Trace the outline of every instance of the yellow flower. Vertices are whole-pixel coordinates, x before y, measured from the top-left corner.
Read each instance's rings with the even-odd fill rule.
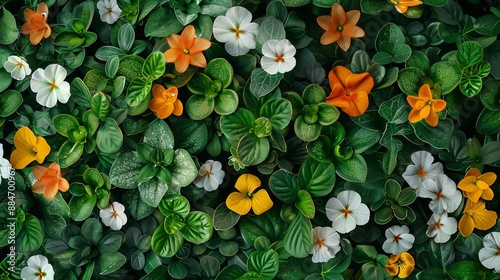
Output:
[[[396,255],[392,255],[389,260],[387,265],[385,267],[388,273],[393,276],[397,276],[400,278],[405,278],[409,276],[413,271],[415,267],[415,263],[414,259],[411,254],[405,252]]]
[[[475,203],[469,198],[466,203],[465,209],[462,217],[459,222],[458,227],[459,231],[464,237],[468,237],[473,231],[475,227],[480,230],[488,230],[496,224],[497,218],[497,213],[493,211],[486,210],[484,200],[480,200]]]
[[[253,192],[261,185],[261,181],[257,176],[250,174],[243,174],[238,178],[236,182],[235,187],[239,192],[233,192],[227,197],[226,204],[229,209],[241,215],[246,215],[252,208],[256,215],[260,215],[270,209],[274,205],[267,191],[262,189],[255,193]]]
[[[466,193],[464,195],[474,202],[478,202],[479,198],[486,200],[492,200],[494,196],[494,192],[491,190],[490,186],[495,182],[497,177],[495,173],[491,172],[486,173],[481,175],[481,172],[476,168],[472,168],[465,174],[465,178],[460,181],[457,187]]]
[[[14,137],[14,144],[16,148],[12,153],[10,157],[10,161],[14,169],[22,169],[35,160],[41,164],[50,152],[50,147],[44,138],[40,136],[36,137],[32,131],[28,127],[24,126],[17,131]]]
[[[406,12],[409,6],[410,7],[421,5],[423,4],[423,2],[418,0],[390,0],[391,3],[394,4],[397,11],[402,14]]]

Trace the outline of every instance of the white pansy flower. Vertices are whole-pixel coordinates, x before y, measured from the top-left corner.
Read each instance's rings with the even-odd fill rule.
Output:
[[[50,108],[54,107],[58,101],[64,104],[67,103],[71,95],[70,90],[70,86],[68,82],[64,81],[67,75],[67,72],[65,68],[57,64],[51,64],[44,69],[38,68],[32,75],[30,85],[31,90],[36,93],[36,100],[41,105]]]
[[[412,248],[415,238],[412,234],[409,233],[409,228],[405,225],[401,226],[395,225],[389,228],[385,231],[385,235],[387,239],[383,244],[382,248],[385,252],[389,254],[396,255],[400,253],[405,252]]]
[[[427,229],[426,233],[428,237],[433,238],[436,243],[446,243],[450,238],[457,230],[457,220],[452,217],[448,217],[448,212],[442,212],[441,214],[437,213],[433,214],[427,224],[429,225],[428,229]]]
[[[54,279],[54,271],[52,265],[48,261],[47,257],[40,255],[35,255],[28,258],[27,262],[27,266],[22,269],[20,277],[24,280],[50,280]]]
[[[3,144],[0,143],[0,184],[2,180],[2,178],[7,179],[10,177],[10,173],[12,166],[8,160],[4,158],[3,157],[4,153],[3,148]]]
[[[411,154],[411,159],[414,164],[407,167],[405,171],[402,175],[405,180],[412,188],[416,189],[417,197],[423,185],[423,181],[428,178],[435,180],[438,174],[443,174],[443,167],[441,163],[433,163],[434,158],[429,152],[425,151],[418,151]]]
[[[277,73],[285,73],[290,71],[294,68],[296,64],[296,59],[293,57],[296,53],[296,48],[291,44],[289,40],[285,39],[280,41],[272,39],[267,41],[263,44],[262,49],[263,56],[261,59],[260,63],[263,69],[269,74],[273,75]]]
[[[97,4],[97,6],[100,16],[101,21],[111,24],[115,23],[118,19],[122,11],[118,5],[116,0],[99,0]]]
[[[24,58],[18,56],[12,55],[8,57],[7,61],[4,62],[3,66],[8,73],[10,73],[12,78],[16,80],[22,80],[27,76],[31,74],[31,70],[28,63],[27,62]]]
[[[332,228],[341,233],[347,233],[353,230],[358,225],[363,225],[369,222],[370,211],[366,205],[361,202],[361,196],[357,192],[348,190],[340,192],[337,196],[337,198],[330,198],[325,206],[328,219],[332,221]]]
[[[484,265],[483,266],[489,269],[493,269],[498,274],[500,274],[500,232],[491,232],[484,237],[483,242],[484,247],[478,252],[480,262]]]
[[[432,199],[429,205],[430,209],[435,213],[441,213],[445,211],[450,213],[455,211],[461,203],[462,199],[462,193],[458,190],[454,181],[444,174],[441,174],[437,176],[436,180],[428,179],[424,180],[423,186],[420,190],[419,196],[424,198],[428,198]]]
[[[193,182],[197,187],[202,188],[208,191],[212,191],[216,190],[221,183],[222,183],[226,173],[222,169],[222,165],[220,162],[212,160],[207,160],[200,168],[197,176]]]
[[[227,10],[225,16],[219,16],[214,20],[213,27],[213,34],[216,40],[225,44],[225,48],[228,53],[233,56],[237,56],[245,54],[251,49],[255,49],[256,45],[256,38],[255,40],[259,25],[251,22],[252,18],[252,14],[244,7],[236,6]]]
[[[103,223],[104,224],[114,230],[120,230],[127,222],[127,217],[125,213],[124,214],[125,208],[122,204],[121,204],[117,202],[113,202],[107,207],[103,209],[101,209],[99,214],[101,219]]]
[[[329,227],[317,227],[313,229],[313,245],[310,254],[313,254],[312,258],[312,262],[317,263],[326,262],[335,257],[336,253],[340,251],[340,236],[333,228]]]

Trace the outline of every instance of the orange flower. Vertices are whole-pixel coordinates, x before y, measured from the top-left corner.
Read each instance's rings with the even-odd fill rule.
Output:
[[[52,200],[55,196],[59,190],[65,192],[69,189],[69,185],[68,181],[61,176],[61,170],[59,165],[54,161],[48,168],[43,166],[34,166],[33,171],[34,176],[38,179],[33,185],[32,190],[34,193],[43,194],[46,200]]]
[[[36,45],[40,43],[43,38],[48,38],[51,34],[51,28],[46,22],[48,15],[48,8],[46,4],[42,2],[38,5],[36,13],[27,7],[24,11],[24,17],[26,21],[21,28],[21,33],[26,35],[30,34],[30,44]]]
[[[415,267],[415,263],[414,259],[411,254],[405,252],[396,255],[392,255],[389,260],[387,265],[385,267],[388,273],[393,276],[397,276],[400,278],[405,278],[409,276],[413,271]]]
[[[418,96],[407,96],[407,101],[412,108],[408,118],[410,122],[415,123],[425,119],[426,123],[433,127],[437,126],[438,122],[438,117],[437,113],[445,109],[447,104],[444,100],[438,99],[432,99],[432,93],[430,89],[429,85],[425,84],[419,90]]]
[[[342,66],[337,66],[332,70],[331,70],[328,76],[330,85],[332,91],[326,99],[326,102],[334,106],[341,108],[344,112],[353,117],[361,116],[366,110],[369,104],[368,95],[373,87],[374,85],[374,79],[366,72],[359,74],[354,74],[348,69]]]
[[[177,87],[170,87],[166,90],[161,84],[156,84],[153,88],[153,99],[150,101],[149,106],[150,110],[151,110],[157,114],[158,118],[163,119],[169,117],[172,113],[177,116],[181,115],[183,111],[183,105],[180,100],[177,99],[178,95],[178,91]]]
[[[475,203],[469,198],[466,203],[462,218],[459,220],[458,228],[461,234],[465,237],[467,237],[473,232],[474,228],[481,230],[487,230],[494,226],[495,226],[498,217],[496,211],[490,211],[485,209],[485,204],[484,200],[479,200]]]
[[[462,190],[471,201],[476,202],[481,198],[485,200],[492,200],[494,196],[494,192],[491,190],[490,186],[495,182],[497,177],[495,173],[491,172],[486,173],[481,175],[481,172],[476,168],[472,168],[465,174],[465,178],[460,181],[457,187]]]
[[[167,37],[167,41],[170,47],[164,54],[167,63],[174,62],[176,71],[180,73],[185,72],[190,64],[199,67],[205,67],[207,63],[205,58],[202,52],[210,47],[212,43],[208,40],[203,38],[195,38],[195,29],[191,24],[185,27],[180,36],[176,34],[173,34]]]
[[[423,4],[423,2],[418,0],[390,0],[391,3],[395,5],[395,7],[398,12],[403,14],[404,13],[407,11],[408,7],[411,7],[421,5]]]
[[[12,153],[10,157],[10,161],[14,169],[22,169],[35,160],[36,160],[41,164],[50,152],[50,147],[44,138],[40,136],[36,137],[32,131],[26,126],[19,129],[16,133],[14,137],[14,144],[16,148]]]
[[[340,48],[345,51],[349,49],[351,42],[351,38],[359,38],[364,36],[365,32],[361,28],[356,26],[356,24],[360,17],[360,11],[356,10],[349,11],[346,13],[341,5],[335,2],[332,6],[330,15],[319,16],[317,19],[319,26],[326,31],[320,39],[321,44],[326,45],[337,42]]]

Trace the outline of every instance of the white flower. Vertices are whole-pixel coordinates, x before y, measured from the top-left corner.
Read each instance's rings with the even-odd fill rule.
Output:
[[[100,16],[101,21],[111,24],[115,23],[118,19],[122,11],[118,5],[116,0],[99,0],[97,4],[97,6]]]
[[[260,62],[263,69],[268,73],[272,75],[278,73],[285,73],[290,71],[294,68],[296,64],[296,60],[294,57],[296,51],[295,47],[291,44],[289,40],[285,39],[280,41],[276,40],[269,40],[264,43],[262,47],[262,51],[263,55]]]
[[[222,165],[220,162],[212,160],[207,160],[200,168],[197,176],[193,182],[196,186],[200,188],[204,188],[208,191],[212,191],[216,190],[223,181],[225,173],[222,169]]]
[[[3,158],[4,151],[3,150],[3,144],[0,143],[0,184],[2,180],[2,178],[7,179],[10,177],[10,173],[11,169],[12,166],[8,160]]]
[[[483,265],[485,267],[489,269],[494,269],[497,274],[500,274],[500,232],[491,232],[484,237],[483,242],[484,248],[480,249],[479,254],[479,259]]]
[[[33,74],[31,78],[30,85],[32,91],[37,93],[36,98],[37,102],[41,105],[50,108],[54,107],[58,101],[64,104],[67,103],[71,95],[69,83],[63,80],[66,78],[67,72],[65,68],[57,64],[51,64],[44,69],[38,68]]]
[[[237,56],[245,54],[251,49],[255,49],[256,45],[256,38],[255,40],[259,25],[251,22],[252,18],[252,14],[244,7],[236,6],[227,10],[226,15],[224,16],[219,16],[214,20],[213,27],[213,34],[216,40],[225,44],[225,48],[228,53],[233,56]]]
[[[103,209],[101,209],[99,214],[103,223],[104,224],[114,230],[120,230],[127,222],[127,217],[125,213],[124,214],[125,208],[122,204],[121,204],[117,202],[113,202],[107,207]]]
[[[427,179],[423,181],[423,186],[420,190],[419,196],[424,198],[428,198],[432,199],[429,205],[430,209],[435,213],[441,213],[445,211],[450,213],[455,211],[461,203],[462,199],[462,193],[458,190],[454,181],[444,174],[439,174],[435,181],[431,179]]]
[[[370,211],[366,205],[361,202],[361,197],[356,191],[342,191],[337,196],[337,198],[330,198],[327,202],[326,207],[326,214],[329,220],[331,220],[333,229],[340,233],[347,233],[353,230],[358,225],[364,225],[369,221]]]
[[[385,231],[385,235],[387,239],[383,244],[382,248],[386,253],[396,255],[400,253],[405,252],[412,248],[415,238],[412,234],[409,233],[409,228],[405,225],[401,226],[395,225],[389,228]]]
[[[406,169],[402,175],[405,180],[412,188],[416,189],[417,197],[419,194],[419,192],[423,185],[423,181],[428,178],[435,179],[439,174],[443,174],[443,167],[441,163],[433,163],[434,158],[429,152],[425,151],[418,151],[411,154],[411,159],[415,165],[409,165]]]
[[[26,76],[31,74],[31,70],[27,62],[24,58],[18,56],[12,55],[8,57],[7,61],[4,62],[3,66],[8,73],[10,73],[12,78],[16,80],[23,80]]]
[[[313,245],[310,254],[313,254],[312,258],[312,262],[316,263],[325,262],[335,257],[336,253],[340,251],[340,236],[333,228],[329,227],[317,227],[313,229]]]
[[[431,238],[434,237],[434,241],[437,243],[446,243],[450,239],[451,235],[457,231],[457,220],[452,217],[448,217],[448,212],[442,212],[442,214],[437,213],[433,214],[427,224],[430,225],[429,226],[426,232],[427,236]]]
[[[20,277],[24,280],[50,280],[54,279],[54,271],[52,265],[48,263],[48,259],[42,255],[35,255],[30,257],[27,261],[27,266],[22,269]]]

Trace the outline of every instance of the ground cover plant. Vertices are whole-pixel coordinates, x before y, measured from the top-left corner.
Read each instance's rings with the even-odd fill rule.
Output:
[[[499,179],[500,155],[500,9],[499,1],[457,0],[137,0],[0,0],[0,270],[0,279],[308,279],[500,279]]]

